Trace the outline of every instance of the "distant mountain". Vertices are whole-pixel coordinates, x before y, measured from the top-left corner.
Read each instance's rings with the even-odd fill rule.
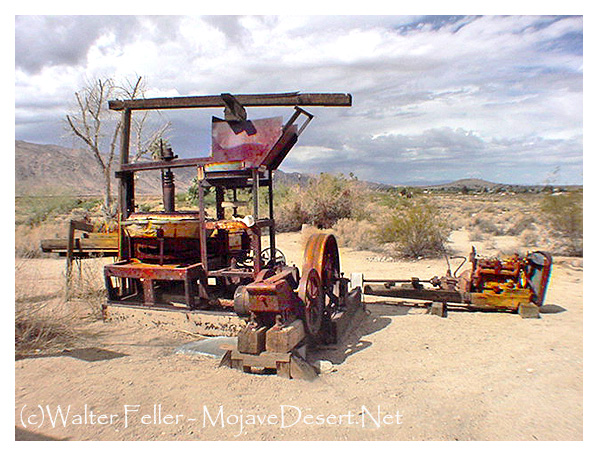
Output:
[[[104,180],[100,167],[93,156],[88,152],[82,149],[75,149],[49,144],[37,144],[21,141],[15,141],[15,196],[32,195],[48,195],[65,194],[81,196],[99,196],[103,194]],[[141,173],[137,173],[136,184],[136,193],[148,195],[157,195],[161,193],[160,173],[156,171],[148,171]],[[179,169],[175,171],[176,183],[180,188],[187,189],[196,173],[194,169]],[[117,193],[116,178],[113,178],[113,193]]]
[[[281,186],[286,187],[298,185],[300,186],[304,186],[308,184],[309,180],[315,177],[314,175],[302,173],[295,172],[291,172],[287,173],[277,169],[273,174],[273,182],[275,186]]]
[[[37,144],[21,141],[15,141],[15,196],[32,195],[48,195],[65,194],[81,196],[99,196],[103,194],[104,180],[99,166],[92,155],[83,149],[75,149],[49,144]],[[466,187],[471,190],[495,189],[524,187],[535,188],[544,186],[521,186],[500,184],[473,178],[468,178],[446,183],[432,182],[414,182],[394,186],[373,182],[361,181],[371,190],[382,190],[407,186],[451,191],[460,190]],[[161,195],[160,171],[147,171],[136,174],[136,193],[146,195]],[[274,176],[275,186],[307,185],[310,180],[318,175],[294,172],[288,173],[275,169]],[[190,185],[197,172],[194,168],[182,168],[174,170],[177,192],[185,191]],[[117,193],[117,180],[113,177],[113,193]]]
[[[49,144],[36,144],[23,141],[15,141],[15,196],[34,195],[61,195],[65,194],[81,196],[99,196],[103,194],[104,184],[104,179],[95,158],[88,152],[82,149],[75,149]],[[161,195],[160,171],[146,171],[136,174],[136,193],[147,195]],[[313,176],[309,174],[291,173],[275,170],[274,175],[274,184],[284,186],[297,185],[304,186]],[[186,190],[190,185],[197,172],[194,168],[178,168],[173,171],[178,192]],[[117,179],[113,178],[113,193],[117,193]]]
[[[432,185],[426,186],[424,187],[437,188],[461,188],[466,187],[471,188],[493,188],[502,186],[502,184],[495,183],[488,181],[480,179],[474,178],[464,178],[466,179],[461,179],[451,182]]]

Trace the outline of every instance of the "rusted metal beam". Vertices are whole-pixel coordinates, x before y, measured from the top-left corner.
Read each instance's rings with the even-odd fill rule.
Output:
[[[120,170],[116,171],[116,176],[119,177],[126,173],[149,170],[172,168],[196,167],[209,163],[212,159],[209,157],[202,157],[200,158],[176,159],[169,161],[153,161],[129,163],[121,164]]]
[[[241,94],[232,96],[244,107],[271,106],[351,106],[352,102],[351,94],[333,93],[305,93],[293,92],[291,93],[265,94]],[[168,109],[201,108],[226,108],[227,104],[221,95],[208,95],[204,96],[197,96],[125,100],[115,100],[109,101],[109,109],[119,111],[124,109],[139,110]]]
[[[364,295],[369,295],[411,299],[437,301],[435,302],[467,303],[468,301],[466,296],[457,291],[450,291],[435,289],[419,289],[396,287],[388,287],[381,285],[374,285],[368,284],[364,286]]]

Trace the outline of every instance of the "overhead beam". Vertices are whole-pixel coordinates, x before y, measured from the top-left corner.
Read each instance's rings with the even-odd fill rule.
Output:
[[[274,106],[351,106],[352,102],[351,94],[333,93],[305,93],[294,92],[290,93],[266,94],[246,94],[232,95],[243,107]],[[196,108],[219,108],[228,106],[221,95],[209,95],[205,96],[194,96],[124,100],[115,100],[109,101],[109,109],[119,111],[127,108],[133,110],[173,109]]]

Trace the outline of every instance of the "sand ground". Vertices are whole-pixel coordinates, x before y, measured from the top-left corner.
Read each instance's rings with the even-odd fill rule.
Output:
[[[582,259],[556,258],[542,319],[522,319],[516,314],[451,311],[446,319],[430,315],[414,303],[368,299],[369,316],[355,327],[345,343],[309,356],[332,361],[334,369],[312,382],[285,379],[270,375],[250,375],[219,366],[217,358],[174,354],[176,347],[194,339],[190,335],[158,329],[80,319],[76,327],[79,335],[67,352],[47,350],[15,361],[15,418],[17,439],[93,440],[579,440],[583,439],[583,336]],[[374,253],[341,249],[342,270],[347,274],[361,271],[368,277],[428,278],[445,273],[445,261],[379,262]],[[29,287],[30,296],[58,294],[62,285],[63,259],[32,259],[17,268],[16,287]],[[282,234],[277,241],[291,262],[301,265],[302,238],[300,234]],[[454,250],[465,255],[470,247],[466,233],[456,232],[452,238]],[[496,246],[509,249],[511,240],[507,237],[497,240]],[[65,421],[55,415],[60,407]]]

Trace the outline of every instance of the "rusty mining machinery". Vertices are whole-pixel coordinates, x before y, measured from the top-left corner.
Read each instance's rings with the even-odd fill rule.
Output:
[[[352,285],[360,287],[364,295],[422,300],[431,303],[431,313],[446,317],[448,305],[463,307],[472,310],[506,311],[517,312],[524,318],[539,317],[539,308],[543,306],[551,274],[552,258],[550,254],[542,251],[529,252],[525,257],[517,254],[504,258],[487,258],[478,256],[473,246],[469,258],[458,256],[450,258],[446,257],[448,269],[445,275],[441,277],[435,276],[427,281],[415,277],[408,279],[366,279],[360,274],[352,275]],[[460,265],[452,272],[450,262],[454,259],[462,259]],[[459,270],[464,266],[469,261],[470,268],[458,275]]]
[[[286,93],[282,94],[222,95],[109,101],[109,109],[121,111],[123,128],[120,149],[120,166],[116,174],[119,181],[119,215],[118,260],[104,268],[107,297],[105,316],[119,308],[171,311],[189,316],[200,312],[229,315],[234,312],[248,322],[239,331],[237,348],[230,348],[221,362],[225,365],[247,371],[255,368],[275,370],[284,377],[312,377],[313,371],[302,356],[307,344],[332,343],[363,306],[359,289],[349,290],[349,281],[341,273],[338,246],[333,234],[315,234],[307,242],[302,269],[287,263],[284,255],[276,246],[273,200],[273,173],[285,158],[313,117],[303,106],[351,106],[351,95],[335,93]],[[193,108],[224,108],[224,119],[212,117],[212,148],[210,157],[178,158],[170,148],[163,148],[160,160],[129,163],[131,112],[141,110],[190,109]],[[150,170],[161,170],[164,210],[159,212],[140,212],[135,202],[135,174]],[[197,168],[199,206],[194,211],[178,211],[175,204],[175,186],[173,170],[183,167]],[[282,117],[249,120],[246,107],[287,106],[294,110],[285,124]],[[251,194],[252,212],[242,217],[238,212],[238,194],[243,192]],[[215,193],[215,208],[208,208],[203,192],[210,189]],[[266,187],[267,211],[260,209],[260,189]],[[269,246],[262,248],[262,237],[268,233]]]

